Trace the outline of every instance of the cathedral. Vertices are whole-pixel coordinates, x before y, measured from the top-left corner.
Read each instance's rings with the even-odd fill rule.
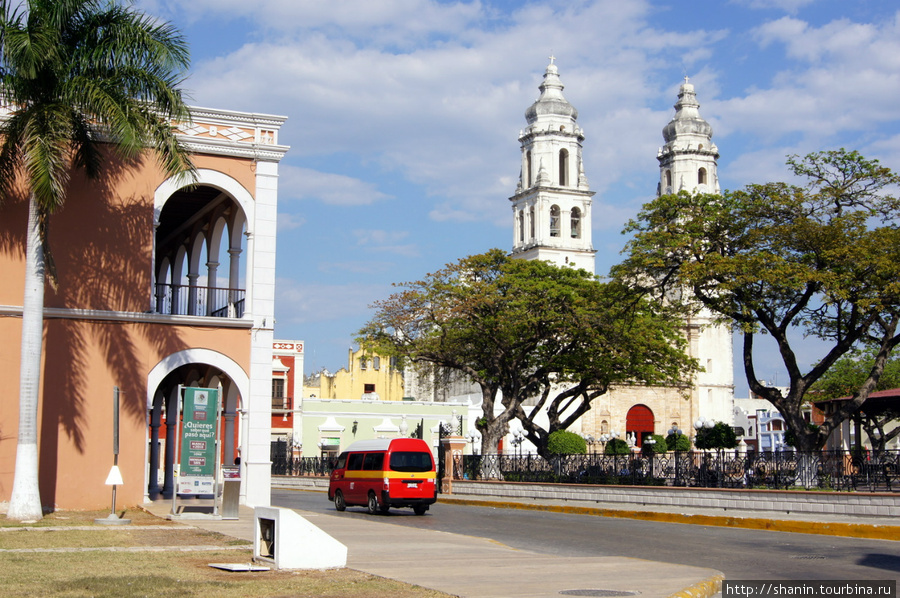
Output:
[[[527,126],[519,135],[521,150],[521,170],[516,193],[510,199],[513,217],[513,242],[511,255],[524,259],[538,259],[595,272],[591,219],[592,192],[584,170],[582,155],[585,133],[577,124],[578,112],[565,98],[555,59],[551,57],[540,86],[540,97],[525,111]],[[708,420],[731,422],[733,398],[732,334],[730,328],[713,324],[710,314],[702,312],[684,324],[689,354],[697,359],[704,369],[687,389],[660,387],[617,387],[594,401],[591,410],[582,417],[580,433],[595,438],[616,435],[639,446],[651,434],[666,435],[673,427],[692,437],[696,423]],[[719,192],[717,169],[718,150],[712,139],[712,128],[700,115],[694,86],[686,79],[680,87],[674,116],[663,129],[664,145],[658,151],[659,173],[657,195],[687,191]]]

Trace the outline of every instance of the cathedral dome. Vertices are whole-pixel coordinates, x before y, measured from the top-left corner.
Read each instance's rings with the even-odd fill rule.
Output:
[[[548,66],[544,75],[544,80],[539,87],[541,95],[525,112],[527,123],[532,124],[541,116],[557,116],[569,118],[576,121],[578,114],[577,110],[564,98],[562,91],[564,87],[558,75],[558,70],[551,57],[551,62]]]
[[[700,116],[699,107],[693,85],[687,82],[687,78],[679,90],[678,100],[675,105],[676,113],[672,120],[663,128],[662,132],[666,143],[673,141],[677,136],[682,134],[695,135],[711,138],[713,134],[711,125]]]

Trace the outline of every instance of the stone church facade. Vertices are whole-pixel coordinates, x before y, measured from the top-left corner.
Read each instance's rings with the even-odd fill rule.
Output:
[[[594,253],[591,236],[591,207],[593,195],[583,168],[582,150],[585,134],[577,123],[578,112],[565,98],[557,67],[552,57],[540,86],[541,95],[526,112],[527,127],[519,134],[522,164],[518,187],[511,198],[513,221],[513,256],[525,259],[542,259],[564,266],[578,267],[594,273]],[[631,437],[638,446],[650,434],[665,434],[674,427],[690,435],[694,422],[701,418],[731,423],[733,396],[732,335],[729,328],[714,325],[708,313],[702,312],[685,323],[689,354],[698,359],[704,369],[687,388],[633,386],[616,388],[594,401],[592,409],[582,417],[580,433],[595,438],[615,432],[622,438]],[[663,130],[665,145],[659,150],[660,180],[656,194],[690,191],[719,192],[717,169],[718,149],[712,141],[712,128],[700,115],[694,86],[686,79],[680,88],[674,116]]]

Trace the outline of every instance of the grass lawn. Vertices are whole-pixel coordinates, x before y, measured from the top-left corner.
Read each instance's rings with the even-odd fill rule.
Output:
[[[348,569],[299,571],[227,572],[209,567],[209,563],[250,563],[253,547],[245,541],[163,520],[141,511],[129,511],[124,515],[133,521],[129,526],[94,525],[94,519],[105,517],[109,512],[64,512],[48,514],[40,523],[23,525],[0,516],[0,597],[46,596],[111,598],[151,596],[180,597],[283,597],[304,596],[358,598],[368,597],[403,598],[448,596],[441,593]],[[204,549],[180,550],[173,548],[186,546]]]

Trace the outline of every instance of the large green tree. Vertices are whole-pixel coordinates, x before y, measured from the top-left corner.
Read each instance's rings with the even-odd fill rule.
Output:
[[[743,332],[742,361],[750,390],[773,403],[785,418],[802,451],[821,447],[832,430],[857,410],[877,383],[888,357],[900,340],[896,330],[900,315],[900,201],[889,192],[900,180],[893,171],[852,151],[837,150],[790,157],[787,164],[803,184],[772,183],[748,185],[745,189],[716,195],[683,193],[662,196],[647,205],[625,231],[635,234],[627,248],[627,257],[617,271],[651,292],[667,291],[710,310]],[[864,345],[870,347],[875,355],[869,372],[853,390],[853,397],[816,429],[807,428],[801,409],[808,391],[845,354]],[[774,342],[789,381],[787,394],[759,382],[755,366],[754,342],[759,334],[768,334]],[[796,346],[803,335],[820,339],[824,355],[809,367],[798,361]]]
[[[482,435],[482,453],[493,453],[512,419],[519,419],[529,440],[545,455],[550,433],[567,428],[591,408],[591,402],[614,385],[639,384],[687,385],[697,366],[684,352],[685,340],[677,321],[662,304],[642,298],[617,282],[598,282],[589,272],[542,262],[514,259],[497,249],[464,258],[418,281],[399,285],[405,289],[374,305],[378,313],[360,333],[360,344],[374,351],[459,372],[480,386],[482,394],[482,415],[475,424]],[[549,427],[543,428],[536,418],[541,410],[547,413]]]
[[[28,195],[29,211],[26,241],[26,283],[23,304],[18,439],[14,481],[8,514],[10,519],[33,520],[43,517],[38,484],[37,427],[45,278],[54,279],[48,248],[48,219],[64,203],[71,174],[78,169],[92,179],[101,175],[107,150],[126,162],[138,159],[148,147],[155,154],[162,169],[169,175],[188,174],[194,170],[188,153],[180,146],[171,127],[173,120],[187,120],[188,112],[179,87],[189,65],[189,53],[185,40],[175,28],[111,0],[30,0],[23,2],[0,1],[0,95],[11,111],[0,123],[0,192],[4,198],[21,189]]]

